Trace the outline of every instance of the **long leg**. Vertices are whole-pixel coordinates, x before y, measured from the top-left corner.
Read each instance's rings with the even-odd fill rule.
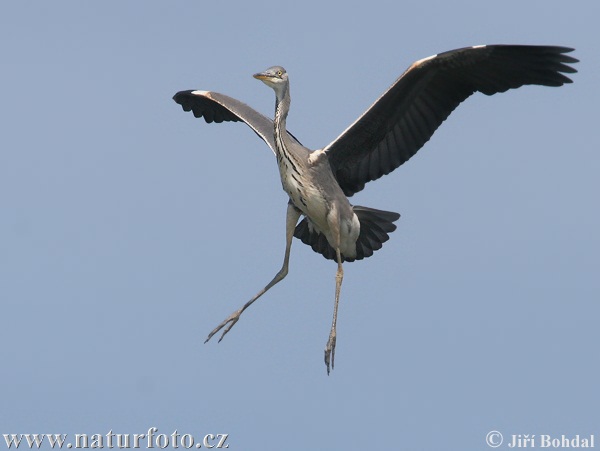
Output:
[[[336,285],[334,306],[332,323],[329,338],[324,351],[324,358],[328,375],[330,372],[330,363],[332,371],[334,367],[334,362],[336,339],[336,327],[338,310],[341,287],[343,279],[343,269],[340,248],[340,229],[339,216],[334,214],[334,220],[330,221],[330,225],[336,245],[336,258],[338,265],[336,276]]]
[[[206,344],[215,334],[225,327],[224,331],[218,341],[220,342],[231,329],[239,319],[242,313],[260,297],[276,284],[285,278],[288,272],[288,266],[292,241],[296,224],[300,216],[300,211],[289,202],[288,205],[286,219],[286,246],[284,259],[282,267],[272,280],[240,309],[234,312],[214,329],[210,333],[205,341]]]

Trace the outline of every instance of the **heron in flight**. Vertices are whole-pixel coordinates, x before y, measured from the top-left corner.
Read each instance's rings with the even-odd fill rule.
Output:
[[[407,161],[428,141],[439,126],[460,103],[475,92],[491,95],[526,85],[560,86],[573,81],[563,73],[576,73],[575,69],[567,64],[579,61],[568,55],[572,48],[553,46],[504,45],[481,45],[449,51],[416,61],[362,115],[331,143],[321,149],[311,150],[303,146],[285,127],[290,105],[290,90],[288,74],[283,67],[275,66],[253,76],[274,90],[276,98],[274,120],[270,119],[238,100],[212,91],[189,90],[176,93],[173,100],[198,118],[203,117],[207,123],[229,121],[244,121],[271,149],[275,154],[284,191],[289,195],[286,222],[286,245],[282,267],[268,284],[246,303],[211,331],[205,342],[222,330],[219,342],[231,330],[245,310],[272,287],[287,276],[292,238],[297,238],[325,257],[337,262],[336,283],[332,323],[324,354],[328,374],[334,366],[337,315],[343,276],[343,263],[368,258],[388,240],[399,214],[351,204],[348,198],[363,189],[366,183],[389,173]]]

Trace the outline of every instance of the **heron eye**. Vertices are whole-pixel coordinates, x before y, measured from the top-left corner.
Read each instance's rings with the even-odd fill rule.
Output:
[[[282,76],[282,72],[280,69],[277,73],[277,74],[280,78]]]

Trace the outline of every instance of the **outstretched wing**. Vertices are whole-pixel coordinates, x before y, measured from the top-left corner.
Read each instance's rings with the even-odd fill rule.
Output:
[[[267,143],[275,154],[275,149],[273,121],[242,102],[223,94],[208,91],[190,90],[177,92],[173,98],[173,100],[182,106],[185,111],[192,111],[195,117],[199,118],[203,117],[207,123],[228,121],[237,122],[244,122],[251,127],[254,132]],[[288,132],[291,139],[297,142],[296,138]]]
[[[412,157],[430,138],[438,127],[459,104],[476,91],[491,95],[528,84],[559,86],[573,81],[561,73],[575,73],[575,69],[566,64],[579,61],[565,54],[574,49],[553,46],[493,45],[471,47],[449,51],[420,60],[411,65],[397,81],[354,123],[324,149],[328,155],[332,169],[343,191],[349,196],[363,189],[366,183],[389,173]]]

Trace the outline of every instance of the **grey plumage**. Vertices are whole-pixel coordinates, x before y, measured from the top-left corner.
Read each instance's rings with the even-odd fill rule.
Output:
[[[363,189],[366,183],[387,174],[407,161],[428,141],[438,127],[459,104],[476,91],[489,95],[530,84],[557,86],[573,82],[564,74],[577,72],[569,64],[578,61],[567,54],[574,49],[552,46],[494,45],[470,47],[446,52],[420,60],[411,65],[375,103],[337,138],[323,149],[312,151],[304,147],[285,127],[290,104],[288,73],[281,66],[274,66],[254,76],[275,90],[276,98],[275,116],[273,121],[243,103],[222,94],[208,91],[181,91],[174,96],[174,100],[197,117],[203,117],[207,122],[244,121],[275,152],[283,187],[289,197],[286,226],[286,247],[283,265],[271,282],[242,307],[231,315],[211,332],[206,341],[222,329],[221,340],[239,319],[242,312],[267,291],[287,275],[291,243],[294,236],[325,257],[337,261],[336,290],[332,325],[325,351],[325,359],[328,374],[334,363],[337,313],[343,274],[342,263],[367,258],[382,247],[396,227],[394,223],[400,216],[396,213],[351,205],[347,197]]]

